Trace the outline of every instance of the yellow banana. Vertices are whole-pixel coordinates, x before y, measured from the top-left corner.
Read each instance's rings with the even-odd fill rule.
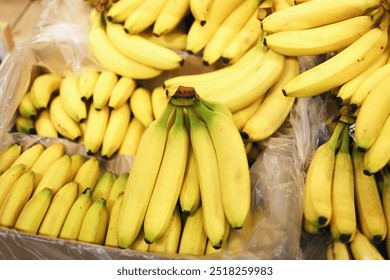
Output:
[[[73,180],[74,181],[78,183],[78,194],[80,195],[84,190],[88,188],[92,190],[93,191],[96,184],[100,176],[100,163],[98,159],[96,157],[92,156],[83,163],[80,167],[75,176]]]
[[[168,0],[163,8],[155,20],[153,27],[153,33],[156,36],[161,36],[167,34],[173,30],[183,21],[185,16],[189,13],[189,0],[180,0],[182,1],[174,0]]]
[[[31,168],[45,149],[45,147],[40,143],[35,143],[30,146],[24,149],[18,157],[12,164],[10,167],[13,167],[17,165],[22,164],[25,166],[26,170],[30,170]]]
[[[388,168],[383,168],[381,172],[383,179],[383,186],[381,200],[387,224],[387,234],[385,240],[385,244],[387,252],[390,252],[390,200],[390,173]]]
[[[210,3],[211,5],[212,0],[189,0],[189,5],[191,13],[195,19],[195,20],[199,21],[203,26],[206,23],[207,15],[209,9]]]
[[[96,185],[93,190],[92,197],[92,202],[96,201],[96,199],[100,197],[105,199],[107,201],[113,184],[116,179],[116,175],[113,173],[109,171],[105,171],[100,177],[97,182]]]
[[[158,37],[154,36],[152,32],[148,30],[142,32],[138,34],[138,35],[147,40],[154,43],[172,50],[179,51],[185,51],[187,42],[187,33],[184,32],[176,29],[165,35]]]
[[[61,76],[50,73],[40,75],[33,80],[30,93],[31,100],[35,107],[39,110],[47,108],[53,93],[59,90],[63,79]]]
[[[35,120],[38,114],[38,110],[37,109],[33,103],[31,99],[31,94],[30,92],[26,92],[23,96],[18,106],[18,111],[21,116],[25,118]]]
[[[265,94],[246,107],[233,113],[232,115],[234,122],[236,126],[239,131],[243,131],[242,130],[246,124],[250,119],[256,112],[266,97],[266,94]]]
[[[112,90],[110,98],[108,102],[108,106],[110,109],[114,109],[118,108],[126,102],[127,102],[136,87],[136,81],[133,79],[126,77],[120,77]]]
[[[350,248],[352,255],[355,260],[384,260],[383,256],[381,254],[375,246],[367,237],[358,230],[357,230],[354,237],[350,243]]]
[[[153,111],[152,106],[151,91],[143,87],[137,87],[133,93],[130,98],[130,106],[132,114],[147,128],[154,119]]]
[[[33,120],[29,118],[25,118],[20,115],[17,115],[16,118],[15,123],[15,127],[16,131],[21,133],[28,134],[36,134],[34,121]]]
[[[50,114],[48,109],[44,109],[39,112],[39,113],[36,120],[35,121],[35,126],[36,134],[40,136],[47,137],[56,138],[58,137],[58,133],[52,122],[50,118]]]
[[[109,215],[109,221],[106,234],[104,245],[107,246],[114,247],[118,247],[117,234],[117,229],[119,213],[120,209],[123,199],[123,193],[117,197],[117,198],[112,206],[111,213],[107,214]]]
[[[107,12],[107,17],[110,21],[115,22],[124,22],[129,15],[144,1],[142,0],[123,0],[115,2],[112,6],[111,6]]]
[[[83,102],[85,102],[91,98],[98,78],[100,73],[99,71],[92,69],[85,69],[80,75],[78,79],[78,90],[80,97]]]
[[[143,228],[141,228],[139,233],[133,243],[131,244],[130,249],[133,250],[143,252],[148,252],[150,248],[150,244],[146,243],[144,239],[144,235]]]
[[[7,195],[15,183],[27,170],[24,164],[19,164],[6,170],[0,176],[0,187],[1,185],[0,192],[0,208],[2,205]]]
[[[20,155],[22,151],[22,147],[21,145],[17,143],[13,143],[8,146],[0,152],[0,170],[1,172],[5,172],[13,163]]]
[[[93,101],[93,105],[96,110],[100,110],[108,104],[110,97],[114,88],[118,82],[118,77],[116,73],[112,71],[102,71],[99,75],[99,76],[96,82],[92,95]]]
[[[85,159],[81,154],[77,153],[76,153],[72,155],[71,156],[70,175],[69,177],[71,181],[74,180],[75,176],[77,173],[79,169],[85,161]]]
[[[339,241],[335,240],[328,244],[327,246],[327,250],[326,254],[327,256],[327,260],[351,260],[352,258],[351,253],[349,247],[349,245]]]
[[[118,175],[113,183],[107,198],[107,210],[109,214],[109,216],[111,216],[111,212],[115,202],[118,198],[124,192],[127,182],[129,176],[129,172],[122,172],[119,176]]]
[[[104,106],[99,110],[95,110],[94,106],[90,106],[84,134],[84,145],[86,149],[88,154],[96,154],[101,148],[103,141],[107,128],[108,120],[109,122],[110,112],[108,106]]]
[[[166,104],[169,102],[169,98],[166,94],[166,92],[163,86],[156,86],[151,92],[151,100],[152,106],[153,116],[155,119],[159,117],[165,108]]]
[[[66,76],[63,80],[61,84],[60,91],[60,100],[65,111],[72,119],[79,123],[81,123],[85,121],[87,117],[87,109],[86,104],[82,100],[78,88],[78,78],[75,76]]]
[[[118,151],[118,154],[129,155],[136,155],[139,143],[145,130],[145,126],[136,118],[132,117],[129,124],[125,135],[121,145]]]

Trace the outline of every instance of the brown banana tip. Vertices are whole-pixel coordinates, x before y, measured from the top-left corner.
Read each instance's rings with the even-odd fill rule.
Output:
[[[263,45],[267,47],[269,47],[267,45],[267,41],[265,37],[263,40]]]
[[[179,63],[180,66],[183,66],[185,64],[185,60],[183,58]]]
[[[283,88],[282,90],[282,94],[286,97],[287,97],[287,94],[285,90]]]
[[[357,150],[360,152],[365,152],[366,150],[366,149],[361,147],[357,147]]]
[[[358,108],[359,107],[355,104],[353,102],[350,106],[351,108],[351,112],[356,112],[356,111]]]
[[[241,136],[244,140],[249,140],[249,135],[245,132],[240,132]]]
[[[326,217],[322,217],[322,216],[318,218],[318,225],[321,226],[325,226],[327,224],[328,220]]]
[[[144,238],[144,240],[148,245],[149,243],[149,245],[153,243],[154,242],[150,242],[147,238]]]
[[[203,65],[208,66],[210,66],[210,64],[206,61],[204,60],[202,61]]]
[[[230,60],[230,59],[225,57],[221,57],[221,59],[222,63],[226,65],[229,64]]]
[[[382,235],[374,235],[372,239],[373,243],[377,244],[381,243],[383,239]]]
[[[336,97],[336,99],[335,100],[338,105],[342,105],[344,101],[341,97]]]
[[[365,169],[364,171],[363,169],[363,173],[367,176],[370,176],[374,174],[369,171]]]
[[[348,243],[350,240],[352,236],[351,234],[341,234],[339,238],[340,242],[344,243]]]
[[[201,26],[204,26],[206,24],[206,20],[201,20],[200,23]]]

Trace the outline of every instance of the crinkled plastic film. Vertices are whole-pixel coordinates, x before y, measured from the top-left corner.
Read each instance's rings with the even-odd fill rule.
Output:
[[[275,259],[301,259],[306,257],[305,248],[301,248],[301,229],[303,206],[303,183],[309,159],[321,139],[328,136],[324,122],[326,117],[325,102],[321,97],[297,99],[289,117],[280,129],[268,139],[261,142],[261,152],[250,170],[253,202],[252,209],[254,213],[261,213],[253,216],[253,222],[249,229],[249,236],[240,240],[241,251],[229,255],[229,244],[225,253],[195,257],[186,255],[144,253],[126,249],[119,249],[77,242],[20,233],[15,230],[0,228],[0,259]],[[86,22],[73,23],[71,14],[74,8],[68,1],[41,1],[48,6],[42,12],[42,18],[34,36],[12,52],[7,58],[0,69],[0,151],[13,142],[19,142],[26,146],[38,141],[46,145],[60,140],[65,146],[67,153],[78,152],[87,157],[83,146],[64,139],[50,139],[9,132],[14,123],[14,117],[19,102],[34,76],[42,70],[64,75],[69,71],[81,71],[88,67],[100,69],[88,55],[87,47]],[[112,171],[117,174],[126,171],[130,171],[133,157],[118,156],[111,160],[101,159],[101,169]],[[313,57],[301,62],[302,66],[318,63]],[[64,4],[69,13],[61,12],[62,17],[55,17]],[[80,16],[79,12],[73,15]]]

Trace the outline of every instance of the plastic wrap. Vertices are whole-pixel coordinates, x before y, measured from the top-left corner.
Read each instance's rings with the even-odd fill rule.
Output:
[[[126,249],[118,249],[20,233],[14,230],[0,228],[0,259],[207,259],[211,258],[222,259],[300,259],[304,257],[301,245],[301,228],[303,208],[303,184],[309,158],[317,146],[320,139],[326,137],[327,133],[324,123],[325,117],[325,102],[321,97],[298,99],[292,109],[290,116],[279,130],[271,137],[261,143],[261,152],[250,170],[253,201],[251,210],[263,212],[262,219],[255,220],[250,231],[250,238],[242,240],[243,250],[232,255],[225,253],[195,257],[175,254],[166,255],[138,252]],[[0,151],[14,141],[28,145],[37,140],[47,145],[51,141],[63,141],[67,153],[78,152],[87,156],[82,145],[63,139],[50,139],[9,132],[14,123],[14,116],[21,98],[26,91],[37,70],[45,69],[51,72],[63,75],[68,71],[80,72],[87,67],[99,68],[89,56],[87,38],[88,9],[84,6],[82,12],[72,12],[79,6],[69,1],[41,1],[47,7],[43,11],[41,21],[38,25],[33,36],[21,46],[15,49],[4,62],[0,70]],[[123,171],[130,171],[133,157],[117,156],[111,160],[101,159],[101,168],[118,174]],[[56,17],[65,6],[68,12],[61,11],[62,17]],[[83,15],[84,19],[72,20]],[[311,59],[310,63],[316,62]]]

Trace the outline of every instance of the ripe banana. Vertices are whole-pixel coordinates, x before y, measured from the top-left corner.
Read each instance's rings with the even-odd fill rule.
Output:
[[[286,83],[298,75],[300,70],[298,61],[296,57],[285,57],[285,68],[278,81],[272,86],[261,104],[253,115],[249,119],[244,126],[242,130],[243,138],[253,142],[261,141],[269,137],[278,130],[287,118],[295,101],[295,97],[287,97],[282,95],[282,89]]]
[[[169,97],[166,94],[166,92],[163,86],[157,86],[152,90],[151,95],[151,100],[152,106],[153,116],[155,119],[159,117],[164,110],[166,106],[166,105],[169,101]]]
[[[23,117],[29,119],[35,120],[38,114],[38,110],[37,109],[33,103],[31,99],[31,94],[30,92],[26,92],[23,96],[18,106],[18,113]]]
[[[195,20],[199,21],[201,25],[202,25],[206,24],[207,14],[212,0],[189,0],[189,4],[191,13]]]
[[[115,109],[127,102],[136,87],[136,81],[133,79],[126,77],[120,77],[119,79],[112,90],[110,98],[108,102],[108,107],[111,109]]]
[[[15,125],[16,131],[19,132],[26,134],[36,134],[34,121],[33,120],[29,118],[25,118],[20,115],[18,115],[16,116]]]
[[[144,226],[145,241],[150,244],[162,236],[166,230],[168,226],[177,203],[182,185],[187,163],[189,143],[189,136],[186,129],[183,108],[179,106],[176,110],[175,121],[168,133],[167,140],[160,167],[149,203],[145,216],[143,228]]]
[[[8,146],[3,150],[0,153],[0,170],[1,172],[5,172],[13,163],[20,155],[22,151],[22,147],[21,145],[17,143],[13,143]]]
[[[35,126],[36,134],[43,137],[47,137],[56,138],[58,137],[58,133],[51,120],[49,111],[48,109],[44,109],[39,112],[39,113],[36,120],[35,121]]]
[[[131,112],[128,102],[126,102],[116,109],[111,110],[107,125],[102,144],[101,149],[101,155],[106,158],[110,158],[118,151],[122,144],[126,133],[126,129],[129,125]]]
[[[106,205],[106,201],[102,198],[98,198],[89,208],[83,220],[80,231],[78,239],[79,241],[84,242],[95,244],[103,245],[105,240],[109,219],[107,210]]]
[[[339,241],[335,240],[334,239],[327,247],[327,253],[326,251],[327,260],[351,260],[352,258],[349,247],[349,245]]]
[[[116,179],[116,175],[113,173],[109,171],[105,171],[100,177],[97,182],[96,185],[93,190],[92,197],[92,201],[94,202],[100,197],[106,200],[107,201],[113,184]]]
[[[71,207],[67,215],[60,232],[59,237],[63,239],[72,240],[77,240],[78,238],[82,223],[86,214],[88,210],[92,204],[92,191],[87,188],[83,193],[79,195]]]
[[[137,156],[134,161],[132,167],[124,193],[124,196],[119,216],[118,225],[118,246],[121,248],[128,248],[134,242],[140,231],[145,215],[150,198],[157,176],[164,150],[167,137],[169,118],[174,107],[173,105],[168,104],[162,115],[151,124],[145,132],[142,138],[137,152]],[[142,185],[142,190],[138,187]]]
[[[53,93],[59,90],[63,79],[64,78],[60,76],[52,73],[43,74],[36,77],[32,83],[31,88],[30,94],[31,100],[37,110],[39,110],[47,108]]]
[[[107,199],[107,209],[109,216],[111,216],[111,212],[118,197],[124,192],[127,182],[129,176],[129,172],[122,172],[115,180],[113,183]]]
[[[85,161],[85,159],[81,154],[77,153],[71,155],[70,175],[69,177],[71,181],[74,180],[75,176],[82,165]]]
[[[93,101],[93,105],[96,110],[100,110],[101,109],[108,104],[111,95],[114,88],[118,81],[118,77],[116,73],[112,71],[106,71],[108,70],[100,72],[100,73],[97,79],[92,95]]]
[[[59,97],[63,107],[66,113],[75,121],[79,123],[83,123],[87,117],[87,109],[86,104],[82,100],[78,88],[78,78],[75,76],[66,76],[63,80],[61,84]]]
[[[37,234],[38,230],[47,211],[49,207],[53,195],[52,191],[48,188],[44,188],[36,195],[30,199],[28,201],[23,208],[18,217],[15,224],[15,229],[22,232],[33,234]]]
[[[100,73],[99,71],[92,69],[87,69],[82,72],[78,78],[78,90],[80,97],[83,102],[85,102],[91,98],[94,89],[98,78]]]
[[[54,195],[40,226],[38,230],[38,235],[41,235],[53,237],[58,237],[60,233],[67,216],[78,196],[77,192],[78,190],[78,184],[72,181],[67,183],[57,191],[55,195]]]
[[[73,181],[78,183],[78,193],[79,195],[84,192],[84,190],[88,188],[92,190],[93,191],[95,186],[97,182],[100,177],[100,161],[95,157],[93,156],[88,159],[81,165],[74,178]]]
[[[127,155],[136,155],[139,144],[140,141],[145,130],[145,127],[137,118],[133,117],[132,119],[131,117],[127,130],[121,145],[118,151],[118,154]]]
[[[381,172],[383,179],[383,186],[381,200],[387,224],[387,234],[385,240],[385,244],[387,252],[390,252],[390,200],[390,173],[388,168],[383,168]]]
[[[7,195],[12,188],[15,183],[24,173],[28,171],[25,166],[24,164],[18,164],[17,166],[11,167],[4,171],[5,172],[0,175],[0,187],[1,185],[0,192],[0,207],[2,206]]]
[[[150,90],[149,90],[144,87],[137,87],[131,96],[129,102],[132,114],[135,117],[147,128],[154,119],[153,110],[152,105],[151,94]]]
[[[10,189],[5,197],[3,202],[0,208],[0,226],[11,228],[14,227],[18,217],[23,208],[28,201],[32,193],[33,189],[34,171],[29,170],[18,178]]]
[[[94,106],[90,106],[84,134],[84,145],[86,149],[88,154],[97,154],[102,145],[103,141],[107,128],[108,120],[109,122],[110,112],[108,106],[105,106],[99,110],[95,110]]]
[[[148,252],[150,247],[150,244],[146,243],[144,239],[144,235],[143,228],[141,228],[139,233],[133,243],[131,244],[130,249],[133,250],[143,252]]]
[[[264,100],[266,96],[266,94],[265,94],[248,106],[244,108],[233,113],[232,116],[234,122],[236,126],[239,131],[243,131],[242,130],[246,124],[250,119],[256,112]]]
[[[123,199],[123,194],[122,192],[117,198],[112,206],[111,213],[108,213],[109,219],[104,245],[107,246],[114,247],[118,247],[117,234],[117,229],[119,213],[120,209]]]
[[[354,237],[350,243],[350,248],[352,255],[355,260],[381,260],[385,259],[383,257],[376,247],[370,241],[367,237],[358,230],[357,229]]]
[[[124,22],[127,18],[143,1],[144,0],[121,0],[116,2],[111,6],[107,12],[107,17],[110,21],[115,22]]]

